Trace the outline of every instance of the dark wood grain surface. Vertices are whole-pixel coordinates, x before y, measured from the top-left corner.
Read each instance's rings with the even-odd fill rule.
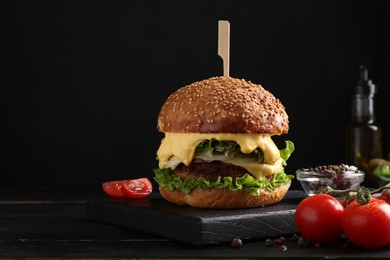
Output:
[[[390,246],[377,250],[368,250],[349,244],[343,239],[332,244],[319,247],[312,246],[306,247],[299,246],[291,237],[286,237],[287,251],[282,251],[279,246],[267,247],[264,239],[244,239],[242,247],[234,248],[228,242],[216,245],[200,246],[180,242],[172,239],[106,223],[90,220],[86,213],[87,202],[93,199],[102,198],[100,194],[75,194],[71,193],[63,194],[48,194],[37,192],[29,194],[25,192],[8,192],[0,191],[0,258],[49,258],[53,259],[68,258],[89,258],[110,259],[114,258],[161,259],[173,258],[178,259],[192,259],[196,258],[209,259],[213,258],[228,259],[308,258],[315,259],[340,258],[390,258]]]

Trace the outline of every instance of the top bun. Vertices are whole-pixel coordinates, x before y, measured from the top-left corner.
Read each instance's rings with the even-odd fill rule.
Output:
[[[195,82],[179,89],[170,95],[161,108],[158,118],[157,130],[161,132],[188,133],[250,133],[273,134],[280,134],[287,133],[289,129],[288,118],[284,107],[278,99],[272,94],[260,85],[241,79],[222,77],[214,77],[201,81]]]

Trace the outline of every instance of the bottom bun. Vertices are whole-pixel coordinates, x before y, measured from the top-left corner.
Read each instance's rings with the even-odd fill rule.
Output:
[[[223,189],[211,188],[203,190],[198,188],[193,189],[190,193],[186,194],[178,190],[170,191],[169,188],[159,188],[161,194],[163,198],[172,203],[182,206],[188,205],[192,207],[201,208],[251,208],[269,205],[276,203],[282,200],[286,194],[290,186],[291,182],[289,183],[278,187],[273,190],[263,189],[260,190],[260,195],[256,196],[242,190],[233,191],[229,189]]]

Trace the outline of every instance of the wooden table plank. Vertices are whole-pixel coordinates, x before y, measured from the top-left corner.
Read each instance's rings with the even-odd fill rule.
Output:
[[[296,258],[325,259],[332,258],[367,259],[390,258],[390,246],[377,250],[366,250],[350,244],[343,246],[344,241],[340,240],[333,244],[320,247],[301,247],[289,237],[286,238],[287,252],[282,252],[278,246],[266,247],[264,239],[243,240],[243,246],[239,248],[234,248],[227,244],[209,246],[197,246],[179,242],[159,236],[152,235],[131,229],[118,227],[114,225],[101,223],[88,220],[86,213],[86,201],[79,197],[71,199],[65,195],[62,201],[60,195],[48,196],[48,200],[38,200],[14,199],[11,195],[4,200],[0,200],[0,258],[34,258],[57,259],[65,258],[69,259],[88,258],[110,259],[117,258],[189,259],[199,258],[206,259],[218,258],[223,259],[243,259]]]
[[[238,259],[264,259],[275,258],[279,259],[295,257],[301,259],[309,258],[312,259],[346,258],[353,259],[380,259],[389,258],[390,248],[375,250],[365,250],[352,245],[345,247],[340,242],[318,248],[314,247],[301,248],[294,242],[289,237],[286,241],[287,251],[283,252],[279,246],[267,247],[264,241],[244,241],[242,248],[234,248],[228,245],[220,245],[208,247],[200,247],[168,240],[141,240],[137,241],[129,240],[95,240],[91,241],[79,240],[34,240],[12,241],[0,241],[0,258],[24,257],[47,258],[104,258],[143,258],[164,259],[168,258],[183,259],[205,258]]]

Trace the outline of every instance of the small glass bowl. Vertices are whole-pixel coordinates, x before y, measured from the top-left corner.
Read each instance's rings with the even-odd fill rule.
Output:
[[[321,166],[313,168],[306,168],[298,169],[296,172],[297,179],[300,181],[302,187],[307,194],[307,195],[311,196],[317,193],[322,189],[328,186],[335,190],[358,189],[360,185],[364,180],[365,173],[354,166],[343,165],[335,165]],[[326,170],[326,169],[333,168],[342,169],[344,170]]]

